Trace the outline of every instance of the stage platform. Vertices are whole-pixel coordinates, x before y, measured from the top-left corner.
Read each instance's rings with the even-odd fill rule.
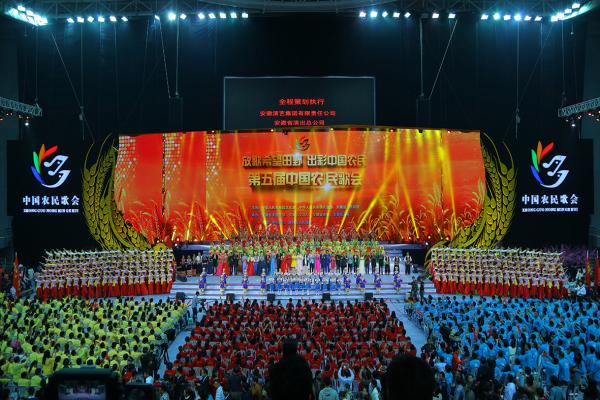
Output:
[[[373,297],[377,299],[404,299],[410,290],[410,281],[419,274],[411,274],[407,275],[401,274],[402,284],[399,292],[394,289],[393,275],[382,275],[382,286],[380,291],[375,290],[373,275],[366,275],[366,286],[364,291],[357,288],[353,279],[351,289],[347,292],[343,290],[333,291],[286,291],[272,292],[277,300],[298,299],[321,299],[324,292],[331,293],[331,300],[345,300],[364,299],[365,293],[373,293]],[[229,276],[226,290],[222,294],[219,286],[220,280],[217,276],[207,276],[207,288],[201,298],[209,300],[224,300],[228,294],[234,294],[236,300],[245,299],[266,300],[268,292],[260,292],[260,277],[256,276],[250,277],[247,292],[243,295],[242,276]],[[171,292],[172,297],[178,292],[184,292],[187,297],[193,296],[198,290],[199,277],[190,277],[186,282],[178,281],[174,282]],[[428,279],[425,283],[425,295],[433,295],[437,292],[432,282]]]

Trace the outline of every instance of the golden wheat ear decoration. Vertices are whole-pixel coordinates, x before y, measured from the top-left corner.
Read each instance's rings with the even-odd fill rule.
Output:
[[[148,241],[143,235],[136,231],[132,225],[126,222],[122,212],[118,210],[114,196],[114,172],[117,156],[117,150],[112,144],[113,138],[109,135],[100,147],[96,161],[90,161],[89,158],[94,146],[93,144],[87,153],[82,172],[83,206],[84,217],[89,230],[92,236],[103,249],[126,249],[130,248],[147,249],[151,247]]]
[[[439,241],[432,248],[441,247],[448,247],[467,248],[471,247],[482,248],[492,248],[505,237],[513,217],[515,209],[516,187],[516,170],[512,156],[507,146],[503,143],[508,159],[508,165],[503,162],[496,146],[489,136],[485,135],[487,146],[482,139],[481,146],[486,178],[486,185],[485,196],[480,214],[471,225],[461,228],[450,241]],[[425,266],[430,272],[431,254],[431,248],[426,254]]]

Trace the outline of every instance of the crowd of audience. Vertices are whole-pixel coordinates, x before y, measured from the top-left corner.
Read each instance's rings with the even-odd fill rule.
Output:
[[[0,294],[0,319],[2,328],[0,332],[0,389],[12,388],[14,392],[23,393],[40,388],[48,376],[60,369],[87,367],[108,368],[121,373],[133,365],[139,365],[141,357],[146,353],[155,351],[157,346],[164,341],[164,331],[174,328],[186,312],[186,306],[182,302],[124,298],[109,300],[90,301],[74,298],[44,302],[32,299],[11,300],[4,294]]]
[[[598,318],[598,303],[581,301],[467,297],[444,297],[426,299],[406,306],[408,314],[423,327],[428,336],[428,342],[421,350],[421,357],[436,371],[437,395],[443,399],[539,399],[562,400],[574,398],[598,399],[600,378],[600,326]]]
[[[309,385],[316,399],[328,399],[333,397],[320,397],[318,393],[328,385],[341,394],[339,398],[349,398],[354,395],[358,398],[368,398],[375,387],[381,390],[381,382],[374,382],[381,377],[393,358],[399,354],[416,355],[416,349],[405,332],[403,325],[389,309],[385,302],[354,302],[325,304],[305,301],[294,304],[290,301],[285,305],[253,301],[242,303],[216,303],[207,309],[206,313],[180,349],[176,359],[165,372],[165,377],[181,394],[188,390],[197,392],[201,398],[208,398],[209,393],[219,400],[221,392],[233,399],[238,399],[245,393],[255,400],[272,396],[270,382],[272,378],[270,371],[289,354],[295,354],[307,363],[309,370]]]

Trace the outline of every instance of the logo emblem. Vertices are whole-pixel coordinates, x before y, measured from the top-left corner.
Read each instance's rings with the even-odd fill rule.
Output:
[[[56,155],[49,161],[43,161],[49,156],[57,152],[59,146],[54,146],[46,150],[44,144],[42,144],[39,153],[33,152],[33,166],[31,166],[31,171],[38,182],[43,186],[49,188],[56,188],[62,185],[70,174],[71,170],[62,170],[63,165],[65,164],[69,157],[62,155]],[[46,168],[48,177],[55,177],[59,180],[52,184],[47,184],[42,177],[41,172],[41,168]]]
[[[531,151],[532,161],[531,170],[534,177],[539,183],[542,186],[548,188],[555,188],[562,184],[570,171],[565,169],[560,169],[567,157],[563,155],[556,155],[547,162],[542,162],[543,157],[552,150],[554,146],[553,142],[542,148],[541,142],[538,142],[537,150],[532,149]],[[551,184],[544,183],[547,177],[551,178],[555,181]],[[542,181],[542,175],[545,179]]]
[[[303,136],[298,139],[296,139],[296,150],[301,151],[305,151],[309,149],[310,147],[310,143],[308,138],[304,136]]]

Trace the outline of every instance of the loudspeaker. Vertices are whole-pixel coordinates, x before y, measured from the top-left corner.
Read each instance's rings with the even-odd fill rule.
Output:
[[[275,299],[276,297],[274,293],[268,293],[267,296],[267,301],[270,302],[275,302]]]
[[[181,301],[185,301],[186,297],[186,296],[185,292],[176,292],[176,300]]]
[[[322,301],[331,301],[331,294],[328,292],[324,292],[322,295]]]
[[[226,300],[229,302],[233,302],[235,299],[235,293],[228,293],[226,296]]]
[[[175,329],[169,329],[165,331],[165,334],[168,340],[171,341],[175,340],[176,334],[176,333]]]
[[[371,292],[366,292],[364,296],[364,299],[367,300],[373,300],[373,293]]]

